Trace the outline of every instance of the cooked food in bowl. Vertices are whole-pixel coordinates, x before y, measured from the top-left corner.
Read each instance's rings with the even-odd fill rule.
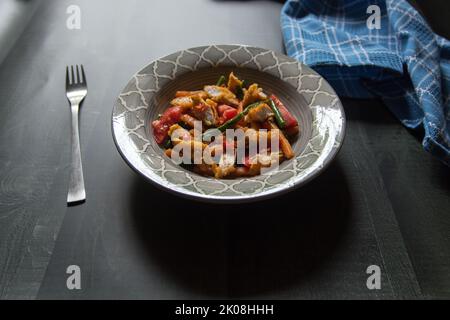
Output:
[[[131,168],[163,190],[191,199],[220,203],[239,203],[267,199],[304,185],[319,175],[327,168],[341,148],[345,134],[345,114],[339,98],[328,82],[313,70],[294,59],[272,50],[242,45],[208,45],[178,51],[149,63],[130,78],[119,95],[114,105],[111,124],[114,141],[120,154]],[[265,104],[272,108],[269,98],[273,92],[289,110],[291,117],[279,104],[278,109],[284,121],[279,124],[274,111],[262,106],[251,114],[248,107],[254,103]],[[275,129],[258,132],[258,128],[264,129],[268,124],[276,125],[289,143],[283,144]],[[282,163],[275,170],[265,166],[281,156]],[[231,130],[221,126],[245,110],[248,111],[237,118],[237,123],[231,120]],[[236,152],[220,152],[220,142]],[[225,74],[225,83],[221,80],[217,89],[217,79]],[[176,98],[185,98],[174,105],[169,103]],[[264,90],[256,90],[249,85],[254,83]],[[234,137],[226,139],[228,131],[235,133]],[[188,115],[194,119],[194,128],[190,125]],[[237,133],[242,134],[245,128],[246,137],[242,140]],[[289,144],[295,156],[289,158]],[[243,103],[245,93],[248,99],[256,100]],[[231,84],[229,74],[232,70],[237,77],[231,77]],[[193,93],[177,92],[179,90],[199,92]],[[211,151],[211,163],[207,151]],[[254,151],[255,139],[258,149]],[[205,85],[214,86],[205,90]],[[280,149],[276,153],[277,141]]]
[[[166,155],[179,164],[201,175],[214,177],[218,179],[248,177],[259,175],[266,169],[270,169],[284,161],[293,158],[294,154],[291,144],[299,134],[298,120],[291,114],[278,97],[274,95],[269,95],[256,83],[248,84],[231,72],[228,77],[221,76],[215,84],[207,84],[195,91],[177,91],[166,110],[152,121],[153,134],[156,142],[163,148]]]

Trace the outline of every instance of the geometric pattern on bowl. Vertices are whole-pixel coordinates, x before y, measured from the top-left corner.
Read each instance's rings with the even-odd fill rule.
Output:
[[[345,134],[345,116],[342,105],[338,97],[326,80],[310,68],[287,56],[270,50],[243,45],[212,45],[186,49],[153,61],[133,76],[118,97],[112,111],[112,130],[115,143],[124,160],[136,171],[159,187],[182,196],[199,200],[215,202],[242,202],[253,201],[274,196],[306,183],[319,174],[333,159],[341,147]],[[298,119],[301,131],[299,139],[293,145],[295,157],[282,163],[279,168],[255,177],[232,179],[216,179],[202,176],[187,170],[174,163],[155,142],[151,128],[151,121],[168,106],[169,101],[177,90],[191,90],[198,89],[209,83],[215,83],[221,74],[226,74],[232,70],[240,77],[252,82],[256,82],[268,93],[275,93]]]

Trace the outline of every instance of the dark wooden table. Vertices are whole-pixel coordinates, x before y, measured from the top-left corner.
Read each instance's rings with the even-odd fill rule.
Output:
[[[348,120],[348,131],[345,143],[335,162],[325,173],[308,185],[279,198],[254,204],[218,206],[188,201],[157,190],[132,171],[119,156],[111,137],[110,118],[113,101],[132,74],[153,59],[183,48],[213,43],[243,43],[283,51],[279,23],[280,1],[226,1],[202,0],[180,1],[157,0],[147,1],[74,1],[48,0],[38,4],[0,66],[0,299],[30,298],[139,298],[162,299],[185,298],[363,298],[450,298],[450,170],[423,150],[419,138],[409,132],[376,100],[343,100]],[[88,202],[76,207],[66,207],[70,147],[70,113],[64,90],[64,71],[66,64],[81,64],[86,68],[90,90],[81,110],[81,141]],[[80,31],[66,29],[66,8],[72,4],[80,5],[82,16]],[[70,264],[81,267],[81,290],[68,290],[66,269]],[[369,290],[366,286],[368,265],[378,265],[381,269],[381,290]]]

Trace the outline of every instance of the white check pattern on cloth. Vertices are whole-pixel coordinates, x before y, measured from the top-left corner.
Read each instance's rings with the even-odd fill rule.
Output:
[[[287,53],[291,56],[313,68],[328,80],[340,96],[358,98],[379,97],[406,127],[414,129],[424,129],[423,147],[450,167],[450,42],[434,33],[420,14],[405,0],[288,0],[282,9],[281,24]],[[369,5],[377,5],[380,9],[381,29],[370,29],[366,26],[370,15],[366,12]]]

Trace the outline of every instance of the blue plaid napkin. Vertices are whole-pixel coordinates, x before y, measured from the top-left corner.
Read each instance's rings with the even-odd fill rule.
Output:
[[[450,165],[450,45],[449,41],[433,33],[421,15],[405,0],[288,0],[282,9],[281,23],[287,54],[312,67],[328,80],[340,96],[359,98],[379,97],[407,128],[424,129],[423,147],[448,165]],[[376,5],[380,9],[379,30],[374,19],[377,9],[371,5]]]

